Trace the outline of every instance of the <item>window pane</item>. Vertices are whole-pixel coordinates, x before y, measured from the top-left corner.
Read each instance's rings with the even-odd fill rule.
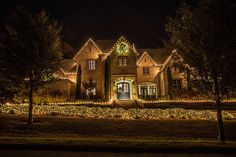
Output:
[[[178,90],[182,88],[181,81],[181,79],[173,79],[172,81],[173,85],[173,89],[176,90]]]
[[[127,65],[127,61],[126,58],[123,58],[123,65]]]
[[[149,86],[149,95],[152,95],[152,86]]]
[[[119,58],[118,60],[118,64],[119,66],[123,66],[127,65],[127,58],[121,57],[123,58]]]
[[[152,94],[155,95],[156,93],[156,86],[152,86]]]
[[[118,87],[118,92],[121,93],[119,92],[123,92],[122,85],[123,84],[118,84],[117,89]]]
[[[88,62],[89,70],[94,70],[95,68],[95,60],[89,60]]]
[[[129,85],[128,84],[124,84],[124,92],[129,92]]]
[[[89,95],[96,95],[96,88],[94,88],[90,90],[88,89],[87,88],[86,94]]]
[[[149,67],[143,67],[143,74],[149,74]]]
[[[122,59],[120,57],[119,62],[120,67],[122,64]]]

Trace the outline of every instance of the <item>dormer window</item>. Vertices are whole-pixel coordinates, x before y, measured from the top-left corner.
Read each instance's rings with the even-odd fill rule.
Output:
[[[89,70],[95,70],[95,60],[89,60],[88,62],[88,66]]]

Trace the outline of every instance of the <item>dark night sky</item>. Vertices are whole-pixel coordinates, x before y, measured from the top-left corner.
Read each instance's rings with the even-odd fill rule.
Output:
[[[57,19],[59,23],[63,24],[63,40],[73,45],[74,47],[79,48],[83,42],[90,37],[97,39],[117,39],[120,35],[124,35],[129,40],[134,43],[139,47],[160,47],[163,39],[167,39],[167,35],[164,30],[164,24],[168,15],[174,15],[176,8],[180,5],[180,0],[162,0],[150,1],[146,0],[126,1],[121,0],[117,1],[109,0],[104,1],[82,0],[9,0],[5,2],[1,2],[0,11],[1,12],[0,19],[2,24],[9,11],[13,9],[17,6],[22,6],[32,12],[36,12],[42,9],[49,13],[50,17]],[[189,0],[190,4],[195,4],[197,0]]]

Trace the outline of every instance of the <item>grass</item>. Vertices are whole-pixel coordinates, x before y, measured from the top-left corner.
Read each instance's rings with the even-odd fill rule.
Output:
[[[147,104],[149,103],[144,104],[144,107],[147,108],[159,108],[163,109],[170,108],[177,108],[192,109],[203,110],[201,109],[210,110],[216,110],[215,108],[215,104],[211,103],[212,102],[198,103],[192,103],[176,102],[170,102],[172,103],[166,102],[162,102],[158,103],[153,103]],[[231,102],[223,102],[222,105],[221,104],[223,110],[236,110],[236,104],[235,102],[229,103]]]
[[[90,148],[89,150],[116,150],[116,149],[140,151],[148,150],[152,151],[159,150],[176,149],[180,150],[187,149],[198,150],[196,149],[205,150],[236,150],[236,120],[228,120],[224,121],[225,126],[226,138],[229,142],[222,145],[217,142],[217,130],[216,121],[190,120],[133,120],[84,119],[72,117],[54,116],[35,116],[32,134],[29,132],[26,125],[27,118],[23,115],[12,115],[0,114],[0,147],[2,148],[10,146],[17,147],[25,145],[38,148],[38,146],[48,148],[57,147],[61,148],[78,149],[78,147],[83,150]]]

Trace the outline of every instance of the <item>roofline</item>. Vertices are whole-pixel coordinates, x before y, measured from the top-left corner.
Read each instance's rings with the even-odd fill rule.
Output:
[[[77,60],[76,59],[81,52],[88,44],[90,41],[98,50],[100,55],[101,54],[103,53],[99,47],[94,41],[92,38],[90,38],[86,41],[88,42],[85,42],[85,43],[76,54],[73,58],[73,60]]]
[[[140,57],[136,63],[136,65],[140,63],[140,62],[144,56],[145,55],[149,56],[156,67],[158,65],[148,53],[149,52],[145,51],[144,52]]]
[[[112,52],[113,52],[117,45],[121,40],[124,40],[128,45],[130,47],[133,49],[136,55],[138,54],[136,50],[134,48],[128,41],[124,36],[122,36],[118,38],[115,43],[112,47],[108,53],[109,56]]]
[[[167,64],[175,53],[179,55],[181,57],[177,52],[175,48],[173,51],[172,49],[172,52],[168,57],[164,63],[161,69],[160,68],[160,72],[164,69]]]

